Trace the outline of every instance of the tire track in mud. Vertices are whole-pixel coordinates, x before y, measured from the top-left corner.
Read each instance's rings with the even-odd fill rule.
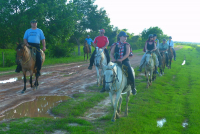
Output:
[[[92,91],[85,89],[85,87],[96,83],[96,71],[94,67],[93,66],[93,70],[88,70],[87,68],[89,64],[88,62],[81,62],[79,63],[74,63],[57,65],[53,66],[43,67],[41,71],[43,75],[39,77],[39,84],[40,84],[37,90],[32,90],[34,89],[30,88],[29,80],[27,80],[27,89],[25,93],[21,94],[24,84],[23,85],[22,73],[18,74],[14,74],[2,76],[0,77],[0,81],[5,80],[12,78],[21,78],[16,81],[11,83],[6,83],[4,84],[0,83],[0,115],[4,112],[17,106],[20,104],[25,102],[34,100],[37,96],[62,96],[66,95],[67,96],[71,96],[76,93],[87,92],[92,92]],[[142,56],[141,53],[138,53],[133,55],[135,56],[129,60],[134,68],[135,67],[139,65]],[[1,74],[5,73],[9,73],[7,72],[1,72]],[[33,77],[33,84],[35,80]],[[27,77],[30,74],[28,73]]]

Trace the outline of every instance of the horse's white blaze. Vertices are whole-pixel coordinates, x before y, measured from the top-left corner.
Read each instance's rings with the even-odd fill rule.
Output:
[[[107,60],[105,54],[103,53],[103,49],[99,48],[96,48],[96,53],[94,61],[95,65],[97,73],[97,85],[100,86],[98,85],[102,84],[104,72],[105,68],[104,70],[105,65],[107,65]],[[101,71],[101,79],[99,73],[99,69],[103,69]],[[96,66],[98,63],[99,65],[99,67]]]

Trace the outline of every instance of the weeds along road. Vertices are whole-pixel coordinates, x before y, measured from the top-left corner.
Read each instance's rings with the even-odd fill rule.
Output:
[[[13,108],[24,102],[33,100],[38,96],[56,96],[54,95],[61,96],[70,96],[77,93],[92,92],[89,90],[84,88],[87,86],[96,83],[96,70],[94,66],[92,71],[87,69],[89,62],[79,62],[81,63],[62,64],[60,65],[50,66],[42,68],[41,73],[42,74],[39,78],[39,88],[36,90],[32,90],[34,89],[30,87],[28,75],[27,76],[27,89],[25,93],[21,95],[21,92],[24,86],[23,77],[22,73],[18,74],[6,75],[4,75],[0,77],[0,81],[8,80],[13,78],[14,82],[0,83],[0,115],[5,111],[9,109]],[[133,67],[134,67],[138,66],[142,57],[143,53],[143,52],[139,53],[135,53],[133,58],[130,58],[130,61]],[[175,49],[177,50],[181,48],[181,46],[179,46]],[[34,76],[33,79],[33,83],[35,79],[35,77]]]

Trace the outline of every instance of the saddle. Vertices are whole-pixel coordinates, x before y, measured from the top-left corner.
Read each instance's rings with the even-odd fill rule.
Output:
[[[31,56],[36,63],[36,55],[37,49],[34,47],[29,47],[31,54]]]

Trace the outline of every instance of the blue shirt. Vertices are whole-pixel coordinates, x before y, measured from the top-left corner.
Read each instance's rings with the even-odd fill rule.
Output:
[[[90,43],[94,41],[90,38],[86,38],[85,40],[86,40],[88,45],[90,45],[92,44]]]
[[[38,28],[34,30],[32,30],[31,28],[27,30],[26,31],[24,35],[24,39],[28,40],[27,41],[27,42],[40,44],[40,41],[44,39],[45,39],[45,37],[42,30]]]

